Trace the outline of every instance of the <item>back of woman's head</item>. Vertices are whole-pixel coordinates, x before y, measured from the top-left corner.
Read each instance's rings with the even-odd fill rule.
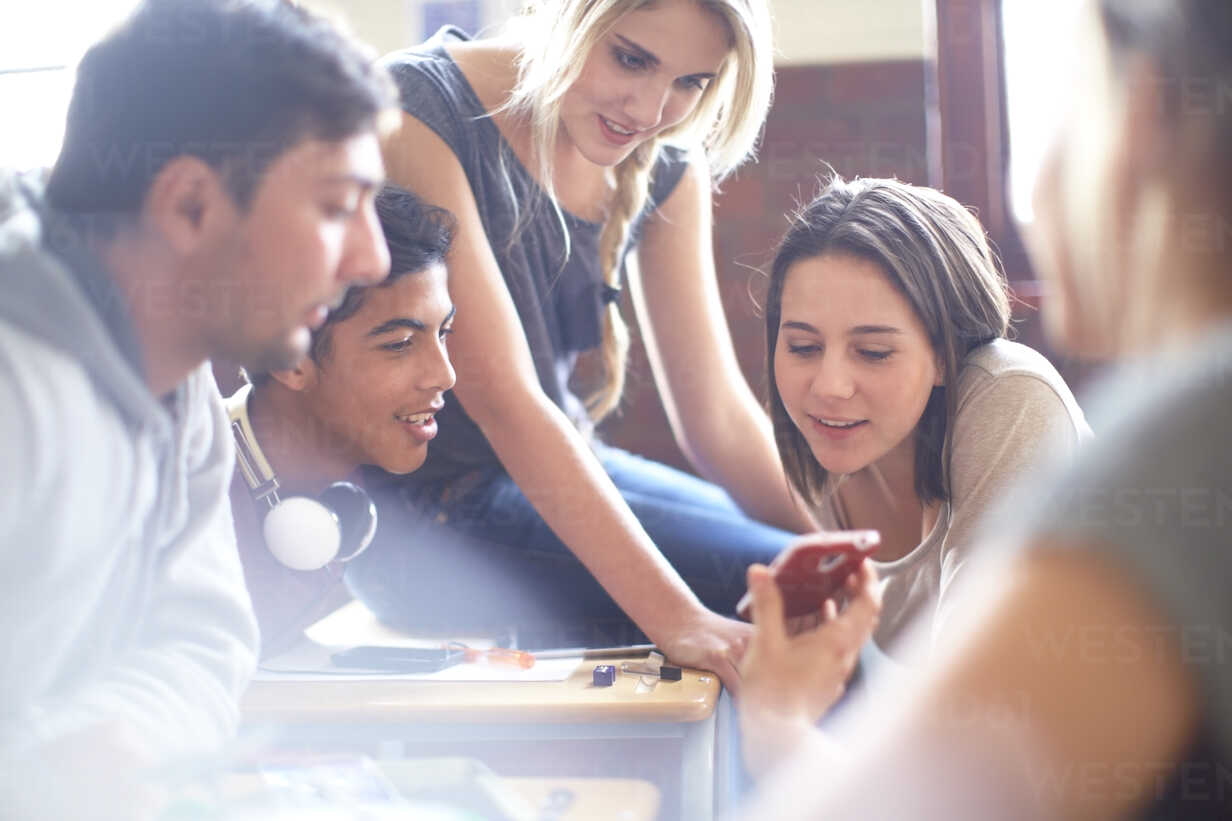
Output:
[[[1037,267],[1055,295],[1045,316],[1058,342],[1076,352],[1103,357],[1157,346],[1181,318],[1232,307],[1232,285],[1226,274],[1226,247],[1232,223],[1232,56],[1232,7],[1228,0],[1090,0],[1078,56],[1084,61],[1071,81],[1075,93],[1069,118],[1037,181],[1034,231]]]
[[[935,391],[916,429],[916,492],[924,502],[949,498],[943,451],[945,436],[954,416],[955,393],[943,387],[955,384],[964,358],[976,347],[1006,335],[1011,315],[1005,279],[991,252],[983,230],[976,218],[955,200],[935,190],[888,179],[858,179],[848,182],[836,176],[814,200],[794,215],[771,266],[766,312],[770,409],[779,449],[791,482],[805,498],[816,502],[825,486],[827,473],[813,458],[806,441],[792,423],[777,389],[774,366],[785,282],[795,263],[829,254],[854,256],[877,264],[895,290],[903,294],[924,327],[941,370],[945,385]]]
[[[1210,171],[1216,188],[1223,192],[1232,191],[1232,98],[1232,4],[1226,0],[1098,0],[1099,12],[1107,39],[1115,73],[1124,77],[1127,61],[1135,57],[1144,57],[1154,64],[1163,120],[1181,127],[1201,123],[1207,132],[1206,155],[1196,159]]]
[[[638,147],[612,170],[616,189],[599,240],[599,261],[606,284],[619,289],[623,255],[636,218],[645,207],[660,146],[665,143],[703,149],[713,178],[722,179],[753,153],[773,94],[773,52],[768,0],[685,0],[722,19],[730,38],[731,50],[687,118]],[[562,98],[577,79],[594,47],[626,15],[637,10],[653,10],[663,0],[527,0],[515,25],[521,40],[519,76],[507,107],[529,121],[539,178],[552,194],[552,157],[560,123]],[[592,418],[600,419],[617,407],[623,390],[629,336],[616,302],[612,302],[605,311],[599,357],[604,379],[585,399]]]

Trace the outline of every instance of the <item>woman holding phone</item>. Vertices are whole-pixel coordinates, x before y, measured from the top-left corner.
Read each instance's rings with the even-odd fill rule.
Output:
[[[1227,520],[1232,448],[1232,282],[1224,228],[1232,222],[1232,111],[1196,94],[1232,84],[1232,6],[1223,0],[1088,0],[1085,5],[1069,116],[1036,185],[1034,257],[1052,295],[1044,313],[1050,334],[1072,352],[1125,360],[1090,403],[1102,434],[1083,451],[1075,465],[1045,478],[990,528],[985,542],[1012,565],[974,590],[963,633],[952,635],[912,698],[895,711],[869,710],[857,731],[865,743],[837,777],[818,788],[816,776],[828,755],[804,714],[781,712],[780,734],[758,740],[759,748],[784,756],[794,741],[812,747],[770,784],[747,818],[1228,818],[1232,808],[1226,777],[1232,762],[1232,669],[1225,650],[1232,624],[1227,591],[1232,569]],[[745,668],[746,705],[762,685],[794,689],[784,676],[795,662],[760,625]],[[750,572],[755,600],[770,613],[778,601],[764,571]],[[893,773],[897,790],[884,790],[885,773]]]
[[[547,0],[530,4],[507,35],[475,41],[453,28],[385,60],[402,91],[403,125],[386,145],[391,178],[455,214],[459,225],[448,265],[459,317],[450,346],[459,381],[439,418],[441,433],[422,472],[396,483],[392,497],[414,521],[414,538],[378,541],[350,571],[350,584],[384,619],[401,624],[475,624],[470,602],[487,600],[493,589],[447,567],[450,555],[495,556],[510,606],[502,614],[486,608],[484,619],[548,618],[574,627],[626,615],[677,661],[710,667],[730,685],[749,627],[727,618],[743,589],[743,567],[769,558],[810,521],[786,487],[768,423],[738,368],[717,293],[710,224],[712,185],[741,163],[754,145],[772,95],[772,52],[766,0]],[[598,443],[592,427],[619,404],[628,341],[618,303],[626,282],[674,434],[706,482]],[[440,572],[425,573],[425,544],[442,558]]]
[[[894,646],[908,626],[920,621],[938,630],[945,624],[949,594],[975,547],[976,526],[993,503],[1035,468],[1054,459],[1067,459],[1090,432],[1071,392],[1053,366],[1038,352],[1006,339],[1010,317],[1006,285],[977,219],[957,202],[935,190],[886,179],[835,179],[794,218],[772,262],[766,312],[771,415],[781,456],[794,488],[811,503],[823,530],[879,530],[874,566],[885,587],[876,644],[898,658],[919,658]]]

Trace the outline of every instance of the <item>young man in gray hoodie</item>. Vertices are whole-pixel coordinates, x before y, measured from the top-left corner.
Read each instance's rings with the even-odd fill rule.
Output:
[[[234,459],[232,436],[206,359],[217,356],[259,369],[290,367],[306,352],[310,334],[350,284],[371,284],[385,277],[389,261],[372,204],[383,177],[376,123],[394,101],[390,83],[361,52],[328,26],[288,3],[226,0],[146,0],[122,26],[88,51],[80,64],[61,154],[45,185],[37,177],[0,174],[0,488],[0,814],[6,817],[137,817],[142,808],[130,789],[154,768],[216,748],[235,729],[238,697],[254,666],[256,630],[238,559],[227,497]]]

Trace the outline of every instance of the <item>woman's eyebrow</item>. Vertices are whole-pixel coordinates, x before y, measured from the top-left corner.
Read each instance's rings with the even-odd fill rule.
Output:
[[[658,67],[661,62],[658,57],[648,50],[623,35],[617,34],[612,35],[626,48],[635,53],[635,55],[646,61],[649,66]],[[714,79],[717,75],[713,72],[699,72],[685,76],[689,79],[702,79],[709,80]]]
[[[902,330],[894,326],[882,325],[860,325],[852,328],[848,331],[848,335],[895,334],[903,334]],[[808,333],[818,334],[817,328],[808,323],[797,320],[789,320],[781,322],[781,328],[798,330]]]
[[[624,46],[632,51],[638,56],[654,66],[658,66],[661,62],[658,57],[651,52],[635,42],[620,34],[614,34],[615,38],[621,42]]]

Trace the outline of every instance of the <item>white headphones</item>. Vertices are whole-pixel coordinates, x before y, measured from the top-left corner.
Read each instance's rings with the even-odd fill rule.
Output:
[[[367,493],[351,482],[335,482],[315,498],[296,496],[280,499],[278,494],[279,484],[274,472],[256,440],[248,413],[248,401],[253,385],[246,384],[230,397],[224,400],[237,448],[237,464],[258,507],[263,500],[268,507],[262,525],[265,544],[277,560],[287,567],[298,570],[316,570],[335,560],[344,543],[353,546],[349,554],[336,560],[343,562],[352,560],[368,547],[376,531],[377,511]]]

